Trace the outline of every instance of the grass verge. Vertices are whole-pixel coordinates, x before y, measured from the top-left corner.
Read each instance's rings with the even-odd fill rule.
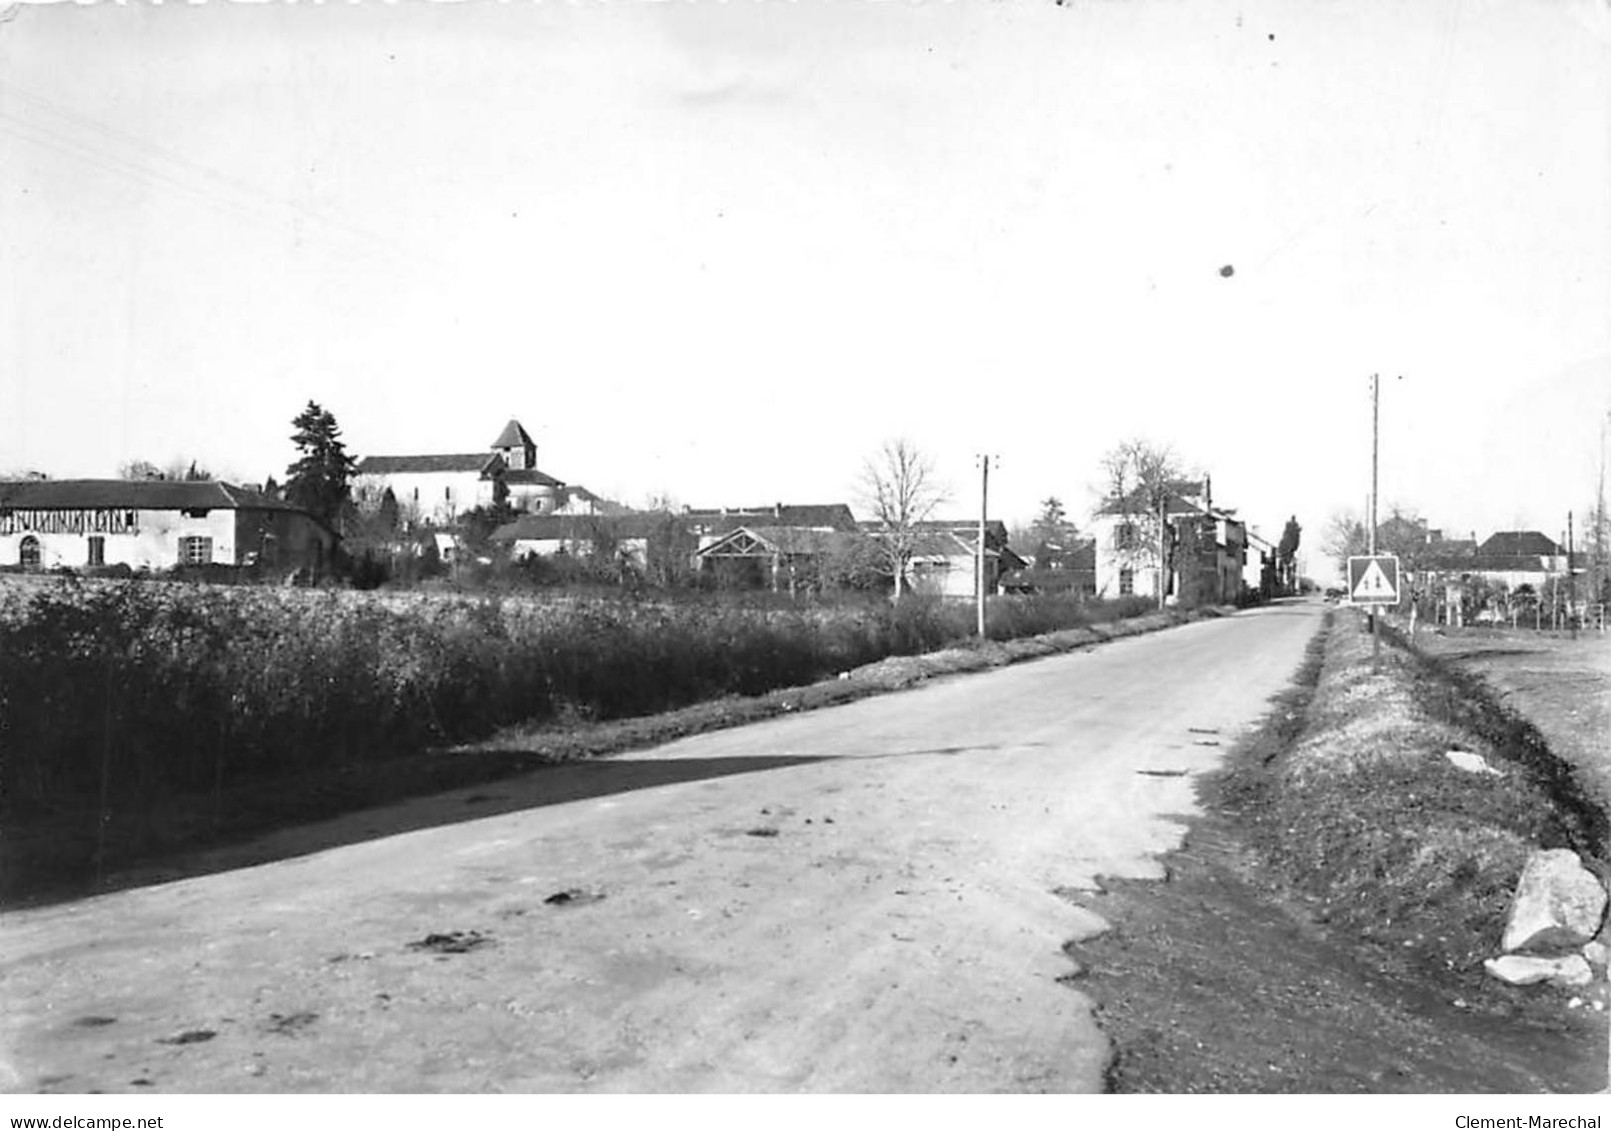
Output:
[[[1131,1093],[1483,1093],[1594,1092],[1606,1086],[1605,1015],[1568,1005],[1569,991],[1505,985],[1485,975],[1480,961],[1496,952],[1512,886],[1534,837],[1593,850],[1605,823],[1523,720],[1501,710],[1486,690],[1385,640],[1380,668],[1370,664],[1370,642],[1352,618],[1332,614],[1315,638],[1291,686],[1274,700],[1262,723],[1232,750],[1223,768],[1199,781],[1202,815],[1192,818],[1185,844],[1166,859],[1167,883],[1105,879],[1103,893],[1081,900],[1115,927],[1070,950],[1115,1051],[1105,1078],[1109,1091]],[[1483,753],[1506,777],[1451,776],[1444,745]],[[1604,983],[1578,995],[1605,1002]]]
[[[1402,961],[1474,984],[1488,984],[1481,962],[1495,954],[1520,869],[1534,848],[1569,847],[1605,875],[1606,817],[1526,721],[1503,709],[1480,682],[1411,650],[1386,626],[1377,658],[1360,619],[1346,614],[1329,619],[1294,687],[1261,733],[1209,788],[1240,820],[1257,850],[1293,888],[1314,903],[1314,918],[1392,951]],[[1445,756],[1452,749],[1481,755],[1497,773],[1475,773],[1458,768]]]

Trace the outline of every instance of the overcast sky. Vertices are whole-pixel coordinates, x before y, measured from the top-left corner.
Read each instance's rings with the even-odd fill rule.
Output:
[[[1611,18],[1599,0],[1250,3],[1102,0],[923,3],[622,3],[603,4],[23,6],[0,29],[0,471],[35,467],[58,477],[112,475],[122,460],[192,458],[242,481],[284,474],[291,418],[311,397],[334,412],[358,455],[482,450],[513,415],[534,432],[544,470],[633,504],[661,492],[693,505],[852,501],[860,464],[886,437],[905,436],[933,456],[961,514],[977,510],[976,452],[998,454],[993,513],[1026,520],[1048,494],[1087,514],[1102,451],[1130,435],[1169,445],[1270,536],[1294,513],[1314,541],[1333,510],[1363,505],[1369,486],[1370,373],[1382,372],[1382,493],[1453,531],[1562,527],[1592,501],[1611,380]]]

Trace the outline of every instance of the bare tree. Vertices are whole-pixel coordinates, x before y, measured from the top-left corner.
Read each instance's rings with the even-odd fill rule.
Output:
[[[213,472],[194,459],[187,460],[181,457],[171,460],[165,465],[160,466],[148,460],[134,459],[125,462],[118,467],[119,478],[127,480],[192,481],[205,481],[215,479]]]
[[[904,589],[904,581],[920,532],[919,527],[949,495],[935,480],[933,462],[908,440],[901,438],[885,442],[877,454],[865,461],[860,484],[862,496],[879,527],[877,540],[881,570],[893,578],[895,599],[899,601]]]
[[[1122,442],[1102,457],[1106,491],[1103,508],[1120,519],[1112,549],[1123,566],[1133,569],[1153,569],[1157,578],[1156,596],[1162,609],[1168,590],[1171,545],[1168,517],[1169,500],[1185,487],[1183,469],[1172,449],[1136,437]]]

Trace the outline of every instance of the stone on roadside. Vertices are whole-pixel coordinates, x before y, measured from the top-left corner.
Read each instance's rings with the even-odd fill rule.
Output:
[[[1603,969],[1607,967],[1608,955],[1611,951],[1604,942],[1592,941],[1583,946],[1582,953],[1591,966]]]
[[[1547,981],[1560,986],[1575,987],[1589,984],[1593,979],[1592,971],[1583,956],[1575,954],[1562,957],[1543,957],[1508,954],[1499,958],[1486,960],[1484,966],[1491,976],[1514,985],[1526,985]]]
[[[1519,880],[1501,946],[1506,953],[1524,949],[1576,948],[1593,939],[1599,930],[1606,911],[1607,896],[1598,879],[1582,865],[1576,854],[1568,848],[1535,851],[1526,862]]]
[[[1503,777],[1503,772],[1492,767],[1484,758],[1477,754],[1458,750],[1450,750],[1446,752],[1446,759],[1459,769],[1472,773]]]

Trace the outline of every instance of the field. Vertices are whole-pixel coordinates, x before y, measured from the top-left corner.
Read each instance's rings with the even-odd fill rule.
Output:
[[[1554,754],[1573,764],[1583,784],[1603,806],[1611,807],[1611,680],[1611,633],[1583,632],[1574,640],[1565,632],[1543,632],[1497,628],[1469,628],[1417,633],[1416,646],[1462,671],[1484,679],[1501,703],[1524,717],[1541,732]]]
[[[787,601],[762,595],[677,601],[592,597],[539,598],[446,592],[377,593],[165,583],[12,578],[0,580],[0,741],[5,742],[0,817],[10,834],[0,891],[15,892],[19,873],[38,871],[31,852],[18,852],[18,830],[34,830],[58,869],[94,883],[126,853],[129,829],[177,807],[173,820],[204,810],[226,827],[225,800],[273,784],[276,796],[294,798],[304,782],[310,811],[329,804],[315,790],[343,792],[345,804],[361,804],[367,789],[346,790],[346,781],[376,781],[427,751],[477,741],[507,727],[630,719],[731,696],[750,697],[819,680],[889,657],[914,655],[968,639],[974,623],[973,609],[932,600]],[[1003,639],[1139,615],[1146,602],[1081,604],[1067,599],[996,598],[989,608],[990,636]]]

